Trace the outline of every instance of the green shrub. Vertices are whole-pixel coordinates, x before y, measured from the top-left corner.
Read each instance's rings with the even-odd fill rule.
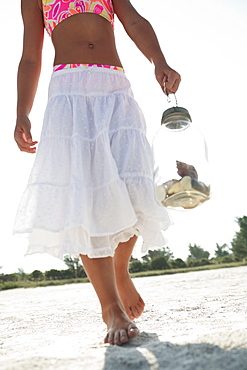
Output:
[[[0,281],[4,283],[5,282],[17,282],[19,279],[19,277],[17,273],[14,273],[10,274],[1,274],[0,277]]]
[[[145,271],[143,268],[143,263],[141,262],[142,261],[136,260],[130,263],[129,272],[132,273],[138,272]]]
[[[190,259],[187,262],[187,264],[190,268],[191,267],[203,266],[210,265],[210,261],[206,258],[203,258],[201,259],[194,260]]]
[[[210,261],[206,258],[202,258],[200,261],[200,266],[210,265]]]
[[[150,269],[150,263],[144,262],[142,264],[142,268],[143,270],[141,271],[149,271]]]
[[[169,269],[170,267],[165,256],[157,256],[159,257],[155,257],[150,263],[150,266],[152,270],[160,270]]]
[[[61,270],[61,279],[73,279],[74,277],[74,272],[70,269],[66,269],[68,270]]]
[[[235,257],[229,256],[225,256],[221,258],[219,262],[220,263],[231,263],[236,261]]]
[[[44,280],[44,276],[43,272],[42,272],[39,270],[34,270],[33,272],[29,274],[29,280],[34,281],[40,281]]]
[[[177,259],[169,261],[169,266],[170,264],[171,268],[186,268],[187,266],[186,264],[182,259],[178,258]]]
[[[52,270],[45,271],[45,280],[60,279],[62,278],[62,271],[54,269],[50,269]]]
[[[80,278],[86,278],[87,276],[87,275],[83,267],[84,266],[79,266],[77,270],[77,277]]]

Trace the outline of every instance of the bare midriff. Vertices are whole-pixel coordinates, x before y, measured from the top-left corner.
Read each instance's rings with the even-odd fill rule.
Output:
[[[122,67],[116,48],[114,33],[111,24],[105,19],[96,14],[85,13],[72,16],[59,24],[52,32],[52,40],[55,50],[55,54],[54,65],[73,63],[86,63],[112,65]]]

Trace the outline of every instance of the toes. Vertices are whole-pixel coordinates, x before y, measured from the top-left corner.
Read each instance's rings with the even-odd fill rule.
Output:
[[[139,298],[135,306],[129,306],[127,310],[126,311],[131,321],[133,321],[135,319],[140,317],[144,309],[145,304],[140,295]]]
[[[139,330],[134,324],[130,324],[128,330],[128,334],[129,338],[133,338],[137,336],[139,334]]]
[[[142,304],[140,301],[137,303],[137,309],[140,316],[142,314],[144,310],[145,305],[144,301]]]
[[[128,340],[128,336],[126,330],[122,329],[119,334],[120,343],[126,343]]]
[[[130,323],[128,327],[128,329],[112,330],[109,331],[106,336],[104,340],[104,343],[108,343],[112,345],[119,345],[128,342],[128,340],[135,337],[139,334],[139,330],[138,329],[134,323]]]
[[[106,340],[105,343],[114,344],[115,337],[114,332],[110,331],[109,331],[105,339]]]
[[[116,331],[114,335],[114,344],[116,345],[120,344],[120,335],[119,331]]]
[[[110,331],[106,336],[104,340],[104,343],[108,343],[114,345],[118,345],[124,343],[126,343],[129,339],[127,332],[125,329],[121,329],[123,330],[118,330],[115,332]]]
[[[108,343],[108,334],[107,334],[104,340],[104,343]]]
[[[134,313],[135,312],[133,312],[131,307],[130,306],[127,313],[128,315],[130,320],[133,321],[136,317]]]
[[[144,309],[144,304],[142,304],[139,302],[135,305],[137,306],[129,307],[129,316],[132,321],[136,318],[140,317]]]
[[[132,315],[133,313],[134,318],[138,318],[141,314],[138,309],[137,307],[132,307],[131,309]]]
[[[126,308],[126,313],[131,321],[133,321],[136,317],[135,313],[133,311],[131,306],[130,306]]]
[[[129,338],[128,337],[127,333],[125,329],[121,329],[123,330],[116,331],[114,335],[114,343],[115,345],[119,345],[127,342]]]
[[[145,306],[145,303],[141,297],[140,295],[139,297],[139,301],[141,305]]]

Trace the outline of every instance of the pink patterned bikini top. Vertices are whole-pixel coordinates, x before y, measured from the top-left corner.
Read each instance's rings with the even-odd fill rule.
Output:
[[[103,17],[109,21],[114,28],[114,11],[113,6],[111,0],[95,0],[97,1],[89,0],[42,0],[43,8],[44,20],[44,24],[47,31],[50,36],[55,27],[64,20],[73,15],[83,13],[92,13],[97,14]]]

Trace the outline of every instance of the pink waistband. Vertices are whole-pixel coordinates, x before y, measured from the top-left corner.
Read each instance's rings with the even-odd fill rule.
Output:
[[[84,67],[97,67],[106,68],[114,70],[116,70],[124,72],[124,69],[121,67],[109,65],[97,64],[86,64],[80,63],[78,64],[63,64],[55,65],[53,68],[53,72],[59,71],[65,69],[73,68]]]

